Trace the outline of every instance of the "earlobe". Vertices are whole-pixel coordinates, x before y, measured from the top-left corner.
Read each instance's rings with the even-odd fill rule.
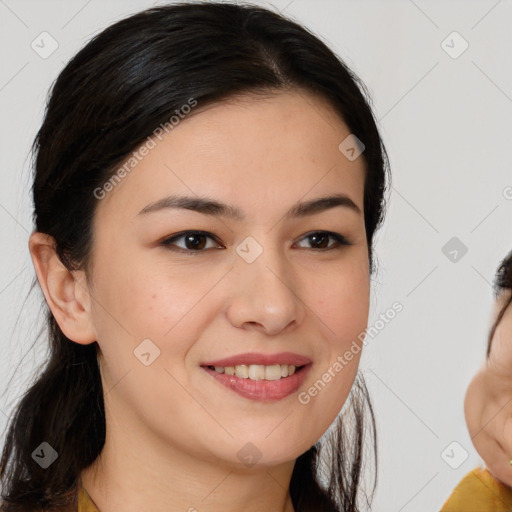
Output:
[[[90,295],[85,283],[81,282],[76,272],[72,273],[60,260],[55,250],[55,243],[53,238],[46,234],[35,231],[29,237],[29,249],[34,268],[41,288],[48,304],[62,332],[70,339],[81,344],[88,344],[97,340],[91,321]]]

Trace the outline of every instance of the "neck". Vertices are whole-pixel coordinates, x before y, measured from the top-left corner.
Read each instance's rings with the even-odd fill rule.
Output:
[[[216,512],[220,510],[224,512],[262,512],[295,512],[288,490],[295,461],[271,467],[257,469],[253,468],[239,469],[225,461],[211,460],[202,460],[167,444],[161,447],[156,440],[144,440],[137,432],[125,430],[123,435],[115,438],[107,431],[106,442],[100,455],[92,465],[82,471],[80,477],[82,485],[101,512],[133,512],[143,510],[155,512]]]

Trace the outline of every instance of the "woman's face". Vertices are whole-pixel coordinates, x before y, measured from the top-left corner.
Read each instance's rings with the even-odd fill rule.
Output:
[[[255,100],[222,102],[202,109],[200,104],[167,134],[153,142],[145,157],[98,204],[94,221],[90,322],[101,350],[100,359],[109,437],[135,436],[140,446],[157,448],[162,453],[181,453],[242,469],[255,463],[265,466],[293,460],[318,441],[343,407],[356,374],[369,307],[369,264],[363,212],[364,158],[347,158],[338,147],[351,132],[326,103],[313,96],[295,91]],[[285,352],[304,357],[312,363],[291,377],[268,381],[218,374],[227,382],[237,382],[237,392],[221,382],[204,364],[248,353],[274,355]],[[174,207],[149,208],[169,196],[203,198],[237,208],[240,219],[215,206],[200,211]],[[336,194],[347,198],[331,208],[319,206],[293,213],[298,205]],[[336,233],[346,238],[350,245],[338,244]],[[267,375],[276,377],[275,360]],[[208,235],[184,233],[202,230]],[[261,368],[252,368],[256,377]]]

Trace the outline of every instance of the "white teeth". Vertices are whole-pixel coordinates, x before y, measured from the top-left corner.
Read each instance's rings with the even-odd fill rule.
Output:
[[[250,379],[255,380],[260,380],[265,379],[266,370],[264,366],[260,365],[250,365],[248,368],[247,374]]]
[[[252,380],[278,380],[293,375],[297,368],[293,365],[282,364],[284,365],[275,364],[275,365],[266,366],[262,365],[238,365],[235,367],[214,367],[218,373],[224,373],[228,375],[235,375],[240,378],[246,379],[248,378]]]
[[[248,378],[248,367],[245,365],[239,365],[235,367],[235,374],[237,377],[245,379]]]

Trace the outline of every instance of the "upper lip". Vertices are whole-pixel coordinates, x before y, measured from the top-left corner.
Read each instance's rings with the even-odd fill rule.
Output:
[[[310,359],[301,355],[289,352],[282,352],[274,354],[252,353],[245,353],[218,360],[205,362],[200,365],[203,366],[211,366],[224,367],[242,365],[264,365],[266,366],[278,364],[285,364],[297,366],[302,366],[311,363]]]

